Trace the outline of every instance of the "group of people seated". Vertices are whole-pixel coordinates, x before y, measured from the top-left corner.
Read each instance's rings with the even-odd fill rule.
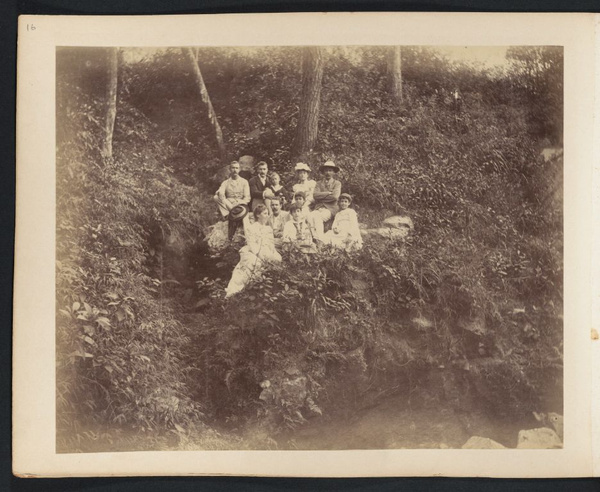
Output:
[[[226,291],[227,298],[242,290],[252,277],[261,271],[265,262],[281,262],[280,248],[292,248],[307,254],[316,253],[321,245],[329,245],[347,251],[355,251],[363,247],[356,211],[351,208],[352,198],[348,193],[341,193],[342,185],[334,176],[340,171],[333,161],[327,161],[319,168],[323,178],[318,181],[309,179],[310,167],[304,163],[297,163],[294,169],[297,178],[290,191],[286,189],[277,173],[268,174],[268,165],[261,161],[256,165],[256,175],[249,180],[240,177],[240,164],[236,160],[230,164],[230,177],[222,183],[214,197],[223,220],[228,220],[228,233],[230,240],[239,227],[243,228],[246,244],[240,251],[240,261],[234,271]],[[325,224],[332,221],[331,229],[325,233]]]

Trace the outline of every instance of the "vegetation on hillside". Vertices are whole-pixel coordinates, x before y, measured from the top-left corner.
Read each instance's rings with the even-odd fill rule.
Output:
[[[339,164],[344,191],[352,193],[359,220],[373,226],[392,213],[411,216],[416,229],[406,241],[367,240],[361,252],[348,254],[327,250],[313,257],[285,254],[282,266],[268,269],[262,278],[232,300],[223,300],[223,289],[239,256],[233,245],[219,258],[210,257],[202,237],[216,217],[211,177],[224,162],[187,53],[177,49],[159,50],[143,57],[135,50],[120,51],[112,155],[103,155],[109,53],[102,49],[59,49],[57,53],[57,445],[59,451],[178,447],[239,448],[249,444],[225,433],[241,436],[250,427],[264,429],[267,443],[285,437],[311,419],[341,417],[389,395],[403,395],[415,410],[436,405],[466,416],[480,412],[500,418],[525,419],[534,411],[562,411],[562,159],[543,160],[540,149],[562,143],[562,50],[553,48],[511,47],[506,69],[494,71],[449,61],[431,48],[402,47],[402,103],[390,90],[387,47],[325,49],[316,145],[303,156],[315,170],[326,158]],[[266,161],[290,183],[302,87],[302,47],[280,48],[203,48],[197,51],[198,63],[230,156],[251,155]],[[451,95],[457,88],[462,99],[459,106]]]

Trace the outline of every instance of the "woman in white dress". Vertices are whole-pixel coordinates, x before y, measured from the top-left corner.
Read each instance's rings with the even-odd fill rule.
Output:
[[[316,181],[307,179],[311,171],[310,167],[304,163],[297,163],[294,169],[297,177],[297,181],[292,188],[293,192],[292,197],[298,192],[303,192],[305,195],[305,206],[312,207],[314,200],[313,194],[316,185]]]
[[[260,204],[254,209],[255,222],[247,227],[246,232],[246,245],[240,249],[240,260],[233,271],[231,279],[226,289],[226,299],[243,290],[250,281],[261,273],[267,263],[272,262],[278,263],[282,261],[282,257],[275,249],[273,230],[268,224],[269,218],[268,210],[265,205]]]
[[[342,193],[338,200],[339,210],[335,216],[334,221],[332,225],[332,229],[325,234],[324,239],[324,243],[349,252],[361,249],[363,244],[362,238],[359,227],[357,215],[354,209],[349,208],[352,200],[351,196],[346,193]]]

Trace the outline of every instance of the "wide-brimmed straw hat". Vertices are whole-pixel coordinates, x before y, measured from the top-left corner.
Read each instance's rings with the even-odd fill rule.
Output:
[[[304,171],[311,172],[311,171],[310,167],[307,164],[300,162],[295,165],[294,171]]]
[[[320,172],[322,172],[327,169],[333,169],[336,173],[340,171],[340,167],[336,166],[334,162],[330,160],[327,160],[320,168]]]
[[[230,220],[238,220],[242,219],[248,214],[249,210],[248,206],[244,204],[240,204],[231,209],[229,216]]]

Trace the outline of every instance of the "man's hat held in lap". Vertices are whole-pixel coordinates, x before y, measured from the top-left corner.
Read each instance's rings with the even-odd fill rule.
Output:
[[[294,171],[304,171],[311,172],[311,171],[310,167],[307,164],[300,162],[295,165]]]
[[[232,220],[240,220],[244,218],[248,213],[249,210],[247,205],[241,204],[240,204],[231,209],[230,213],[229,214],[229,219]]]
[[[330,160],[327,160],[320,168],[320,172],[322,172],[326,170],[327,169],[333,169],[336,173],[340,171],[340,167],[336,166],[334,162]]]

